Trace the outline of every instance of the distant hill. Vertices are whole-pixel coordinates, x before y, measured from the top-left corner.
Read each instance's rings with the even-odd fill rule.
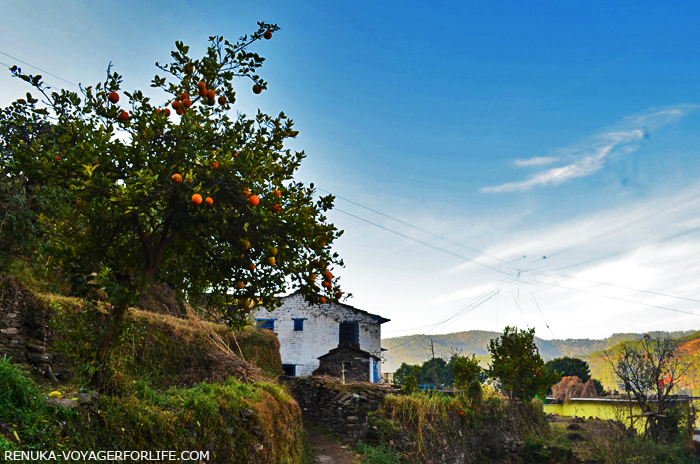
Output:
[[[432,356],[431,345],[431,340],[436,357],[449,358],[453,352],[460,352],[465,355],[475,354],[480,357],[488,356],[487,344],[490,340],[502,334],[497,332],[475,330],[441,335],[416,335],[388,338],[382,339],[382,347],[388,350],[383,353],[384,363],[381,369],[385,372],[394,372],[404,362],[411,364],[421,364]],[[583,358],[590,354],[608,349],[622,342],[639,338],[641,334],[629,333],[614,334],[607,339],[575,339],[547,340],[535,337],[535,342],[539,349],[540,353],[546,360],[567,355]],[[665,332],[658,332],[675,338],[687,337],[697,332],[691,331]]]

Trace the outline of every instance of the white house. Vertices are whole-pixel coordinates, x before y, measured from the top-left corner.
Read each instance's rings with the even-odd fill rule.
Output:
[[[368,381],[377,382],[382,378],[380,362],[375,359],[381,359],[381,325],[390,320],[336,301],[321,305],[309,306],[300,292],[298,291],[283,298],[283,305],[271,312],[264,309],[257,310],[254,314],[258,327],[270,329],[276,333],[281,345],[280,351],[285,375],[307,377],[320,365],[319,358],[342,344],[348,343],[372,355]]]

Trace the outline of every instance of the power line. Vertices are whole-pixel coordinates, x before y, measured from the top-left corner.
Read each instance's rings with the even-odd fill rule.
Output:
[[[667,213],[679,206],[697,197],[697,193],[691,196],[683,199],[669,207],[660,210],[625,224],[616,228],[592,237],[587,240],[580,242],[562,250],[552,253],[551,253],[527,264],[532,264],[541,260],[550,258],[552,257],[568,251],[582,245],[614,233],[638,223],[656,216]]]
[[[316,189],[330,194],[337,198],[353,204],[367,210],[385,217],[409,227],[432,236],[456,245],[482,255],[487,256],[504,264],[508,264],[509,263],[497,257],[476,249],[450,239],[404,221],[361,204],[352,200],[342,197],[324,189],[318,188]]]
[[[538,309],[546,326],[549,330],[553,337],[554,342],[556,343],[560,350],[561,354],[566,354],[562,348],[556,336],[548,324],[546,320],[540,307],[540,306],[535,298],[534,294],[531,290],[530,292],[532,297],[535,302]]]
[[[0,54],[4,55],[23,64],[24,64],[55,78],[74,86],[79,88],[79,85],[73,83],[42,69],[24,61],[10,55],[0,50]]]
[[[555,276],[572,279],[584,281],[607,286],[635,291],[645,293],[661,296],[695,302],[700,303],[700,300],[691,298],[676,296],[653,291],[649,291],[631,287],[624,286],[602,282],[583,278],[566,275],[562,274],[552,274],[540,271],[533,269],[523,269],[523,271],[530,272],[550,277]]]
[[[608,283],[585,279],[566,275],[549,273],[535,269],[529,268],[514,268],[520,271],[532,272],[551,277],[555,276],[585,281],[602,285],[673,298],[696,302],[700,302],[700,300],[629,287]],[[501,273],[508,274],[503,271],[463,256],[451,252],[431,244],[424,242],[357,216],[339,209],[335,210],[385,230],[396,234],[437,250],[468,261]],[[509,263],[502,260],[491,255],[487,254],[432,233],[426,230],[373,209],[351,200],[336,195],[335,196],[358,206],[391,219],[420,231],[445,240],[484,255],[491,257],[507,264],[527,257],[523,256]],[[561,251],[553,254],[555,255],[609,234],[613,232],[629,226],[641,220],[650,218],[661,213],[660,211],[653,214],[627,224],[616,229],[597,236]],[[700,230],[700,227],[663,239],[662,240],[675,238],[684,234]],[[690,200],[686,198],[670,207],[674,208]],[[332,194],[334,193],[324,189],[317,189]]]
[[[515,302],[527,327],[530,329],[530,327],[526,320],[523,312],[520,306],[518,301],[512,291],[511,290],[511,295],[512,295]]]
[[[577,263],[565,266],[555,269],[552,272],[579,266],[585,264],[620,255],[635,250],[633,249],[629,249],[618,252],[591,259]],[[653,242],[642,245],[643,246],[653,245],[667,241],[673,240],[682,236],[700,231],[700,227],[690,229],[679,233],[664,237],[660,239]]]
[[[524,283],[528,283],[536,285],[544,285],[556,287],[569,290],[588,294],[626,302],[660,309],[692,315],[696,316],[700,316],[700,314],[695,313],[651,304],[612,296],[579,289],[564,286],[545,282],[538,281],[532,282],[527,281],[523,281]]]
[[[382,229],[418,243],[433,249],[450,255],[476,264],[502,274],[511,275],[506,272],[496,268],[461,255],[452,252],[420,240],[414,238],[394,230],[380,225],[368,220],[339,209],[333,207],[333,211],[337,211]]]

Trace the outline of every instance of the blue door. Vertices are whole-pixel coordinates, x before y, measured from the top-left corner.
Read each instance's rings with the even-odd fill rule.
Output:
[[[370,380],[374,383],[377,383],[378,381],[378,364],[376,361],[372,360],[372,365],[373,369],[372,374],[372,380]]]

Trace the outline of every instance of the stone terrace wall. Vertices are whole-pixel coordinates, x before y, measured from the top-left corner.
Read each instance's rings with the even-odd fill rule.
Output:
[[[53,335],[48,326],[52,311],[21,283],[9,276],[0,275],[0,358],[4,355],[11,358],[13,362],[19,363],[40,375],[50,377],[67,378],[69,370],[61,366],[64,362],[62,358],[50,352],[50,345],[53,340]]]
[[[311,377],[307,378],[288,377],[282,379],[301,409],[303,418],[314,424],[332,431],[346,442],[354,444],[363,437],[367,430],[367,413],[377,409],[387,394],[397,393],[398,389],[382,385],[367,383],[352,383],[344,384],[327,379]]]

